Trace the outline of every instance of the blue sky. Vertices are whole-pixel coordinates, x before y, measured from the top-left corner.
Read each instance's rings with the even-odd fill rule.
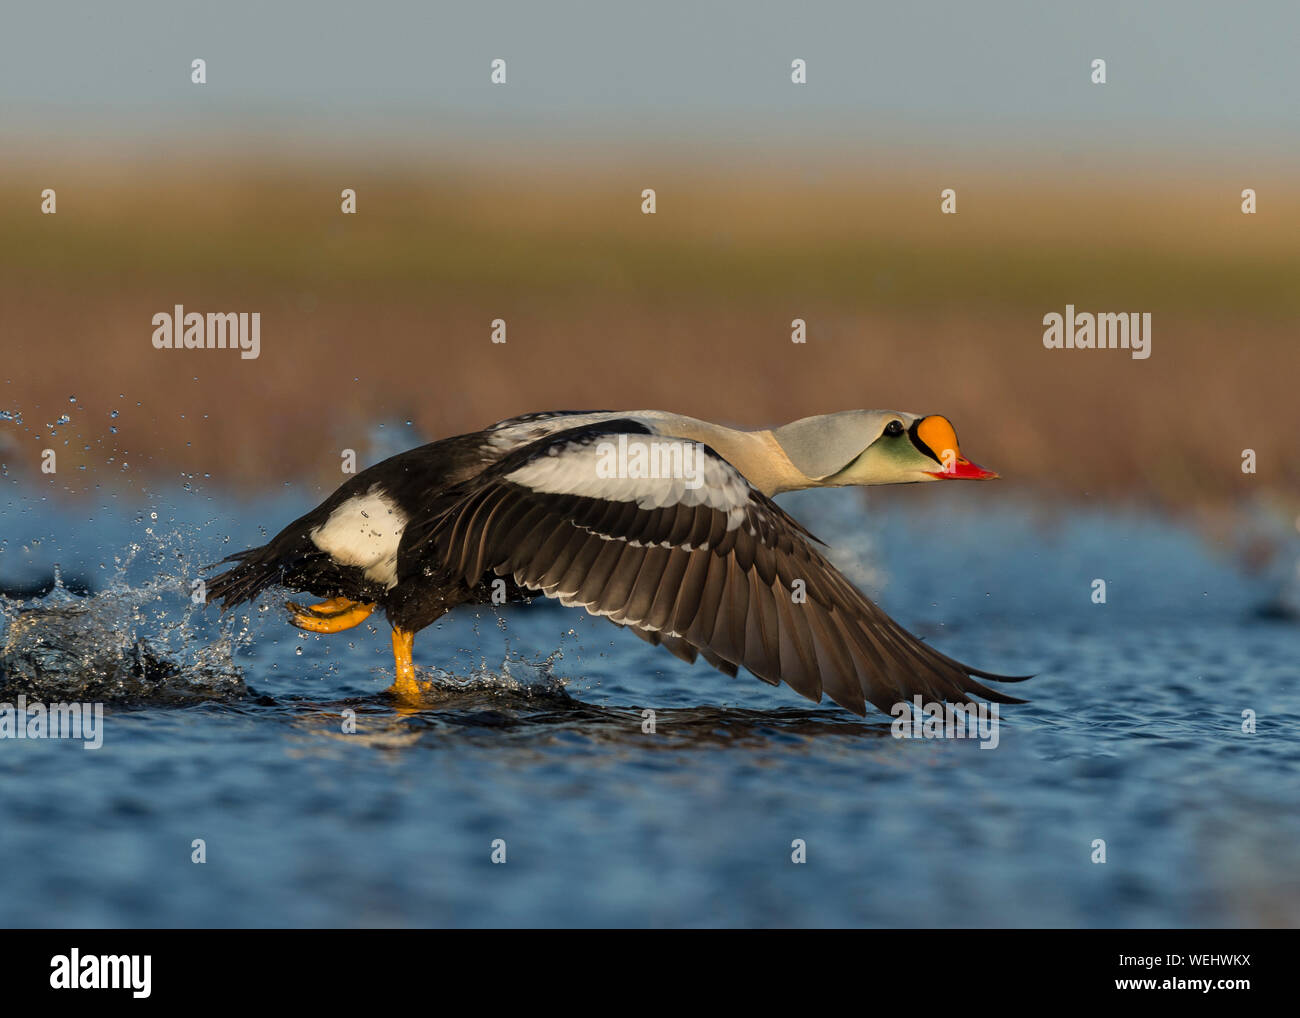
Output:
[[[881,139],[1074,150],[1141,143],[1291,151],[1300,146],[1300,5],[1292,0],[1248,2],[902,3],[780,2],[533,3],[277,2],[128,2],[118,4],[46,2],[6,5],[0,19],[0,131],[134,135],[212,128],[291,128],[323,136],[356,130],[394,136],[539,134],[564,139],[702,138],[763,143],[807,134],[859,143]],[[505,57],[510,81],[504,88],[489,83],[489,61]],[[195,56],[208,61],[208,85],[190,85],[188,67]],[[790,84],[790,60],[808,60],[808,85]],[[1090,60],[1107,59],[1108,84],[1090,84]]]

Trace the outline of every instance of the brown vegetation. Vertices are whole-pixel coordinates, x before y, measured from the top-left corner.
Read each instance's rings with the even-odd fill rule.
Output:
[[[11,472],[38,478],[39,450],[52,446],[62,457],[55,486],[72,490],[172,482],[187,474],[210,486],[261,488],[287,478],[337,479],[340,449],[365,449],[375,423],[413,421],[410,444],[537,408],[656,406],[752,427],[847,407],[886,407],[948,414],[970,456],[999,469],[1010,483],[1062,492],[1217,502],[1261,488],[1300,494],[1296,402],[1300,191],[1261,187],[1260,215],[1241,215],[1236,184],[1221,179],[1095,185],[1059,174],[962,176],[958,216],[938,214],[939,177],[899,172],[867,181],[777,170],[744,174],[667,166],[654,176],[659,213],[639,214],[643,172],[548,169],[507,174],[418,165],[380,175],[347,168],[223,164],[216,168],[174,162],[111,168],[10,167],[0,181],[0,410],[21,414],[22,424],[0,421],[0,457]],[[1070,302],[1081,310],[1153,312],[1153,356],[1143,362],[1122,351],[1045,351],[1041,316]],[[262,356],[244,361],[231,351],[154,351],[151,316],[178,303],[197,311],[260,311]],[[340,187],[359,189],[359,215],[339,214]],[[39,215],[39,190],[58,187],[58,215]],[[1242,449],[1258,452],[1258,476],[1241,474]],[[508,321],[508,343],[489,342],[489,322]],[[807,320],[808,343],[790,343],[790,321]]]

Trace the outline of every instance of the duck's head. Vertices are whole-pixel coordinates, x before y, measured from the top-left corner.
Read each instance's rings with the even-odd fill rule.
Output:
[[[954,479],[982,480],[999,477],[996,473],[979,466],[962,455],[953,426],[941,415],[919,415],[903,412],[857,410],[805,418],[772,430],[772,435],[795,467],[808,481],[805,487],[902,483]]]

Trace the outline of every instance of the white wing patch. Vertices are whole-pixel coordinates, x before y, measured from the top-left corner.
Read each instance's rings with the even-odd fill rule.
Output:
[[[662,433],[661,425],[671,425],[680,419],[679,415],[657,410],[633,410],[629,411],[602,411],[567,414],[542,414],[504,420],[489,427],[484,433],[486,447],[496,455],[501,456],[560,431],[611,421],[634,420]]]
[[[697,443],[651,435],[626,436],[629,445],[639,442],[661,446],[690,446],[696,452],[673,461],[687,465],[686,476],[627,476],[627,472],[614,468],[632,461],[617,456],[618,435],[554,446],[543,455],[507,475],[509,481],[541,493],[574,495],[610,501],[636,502],[640,509],[650,510],[672,505],[703,506],[728,513],[728,531],[742,525],[752,489],[743,476],[725,461],[704,451],[704,447]],[[668,462],[668,457],[656,461],[657,452],[647,462]]]
[[[485,444],[492,453],[499,457],[556,432],[609,420],[635,418],[638,414],[607,412],[531,416],[523,420],[512,419],[494,424],[485,431]]]
[[[397,582],[396,566],[398,546],[408,518],[389,496],[376,484],[363,496],[354,496],[338,506],[322,525],[312,530],[309,536],[316,547],[326,552],[339,564],[363,569],[365,578],[392,588]]]

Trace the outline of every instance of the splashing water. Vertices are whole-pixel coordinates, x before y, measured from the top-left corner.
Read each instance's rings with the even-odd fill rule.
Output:
[[[163,575],[141,585],[130,586],[124,576],[140,546],[132,545],[107,589],[89,596],[76,596],[65,587],[56,564],[53,587],[47,594],[24,601],[0,597],[0,695],[8,699],[24,693],[30,701],[97,701],[140,704],[172,704],[241,698],[249,692],[233,659],[236,648],[247,639],[247,626],[236,635],[230,626],[219,627],[213,639],[205,640],[194,612],[197,606],[182,597],[177,577]]]

